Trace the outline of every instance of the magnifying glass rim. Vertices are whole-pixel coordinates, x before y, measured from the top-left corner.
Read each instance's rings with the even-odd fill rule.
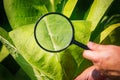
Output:
[[[40,17],[36,23],[34,29],[34,37],[37,44],[44,50],[50,52],[59,52],[64,50],[70,46],[71,45],[74,38],[74,30],[73,25],[69,18],[62,14],[57,12],[49,12],[51,13],[47,13]],[[62,16],[67,19],[68,22],[70,23],[71,27],[73,33],[72,34],[71,42],[65,47],[63,49],[57,50],[51,50],[47,49],[40,44],[37,38],[36,33],[37,35],[36,30],[37,26],[42,19],[46,16],[51,15],[52,14],[56,14]]]

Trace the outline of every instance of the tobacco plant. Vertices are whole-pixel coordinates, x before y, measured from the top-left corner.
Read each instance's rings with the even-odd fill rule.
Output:
[[[32,80],[72,80],[88,67],[92,65],[92,63],[82,57],[83,49],[75,45],[72,45],[63,51],[62,52],[54,53],[45,51],[38,46],[35,41],[34,36],[34,27],[37,20],[43,15],[50,12],[56,12],[61,13],[66,16],[70,19],[74,26],[75,32],[75,39],[85,44],[89,41],[93,41],[97,43],[104,44],[111,44],[120,45],[120,37],[119,39],[120,30],[119,25],[120,27],[120,5],[119,7],[120,1],[118,0],[1,0],[0,3],[0,14],[1,19],[0,22],[0,39],[1,43],[0,44],[0,60],[1,62],[0,67],[0,71],[1,75],[6,74],[7,74],[7,77],[0,76],[1,80],[17,80],[15,79],[27,80],[31,79]],[[5,67],[5,61],[10,55],[16,63],[17,67],[11,64],[13,64],[14,63],[8,64],[6,65],[8,66],[12,66],[16,71],[13,75],[10,71],[9,68]],[[12,61],[8,59],[8,63]]]

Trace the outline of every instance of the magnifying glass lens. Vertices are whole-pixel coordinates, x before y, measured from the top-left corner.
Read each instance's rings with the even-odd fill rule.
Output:
[[[68,47],[70,44],[73,37],[73,28],[71,27],[72,25],[66,17],[62,15],[58,14],[48,13],[50,14],[47,14],[41,17],[38,21],[35,26],[35,38],[39,46],[44,49],[51,52],[55,52],[60,51]]]

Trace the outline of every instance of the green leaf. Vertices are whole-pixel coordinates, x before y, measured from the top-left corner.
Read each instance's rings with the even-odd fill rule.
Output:
[[[71,42],[73,35],[73,30],[72,26],[68,20],[69,19],[67,19],[64,17],[60,15],[56,14],[51,14],[49,15],[48,15],[41,19],[36,28],[36,38],[39,44],[44,48],[51,51],[58,51],[63,49],[67,47]]]
[[[114,0],[94,0],[94,1],[91,7],[88,15],[86,20],[93,22],[92,23],[91,31],[95,31],[94,30],[100,21],[103,16],[106,12],[110,6],[111,4]]]
[[[62,0],[45,0],[43,1],[41,0],[44,5],[45,3],[46,9],[47,7],[48,12],[53,12],[57,11],[58,6],[56,6],[62,2]]]
[[[11,28],[7,19],[4,8],[3,3],[4,0],[0,0],[0,26],[6,30],[9,31],[11,30]]]
[[[61,71],[62,71],[59,63],[56,62],[58,62],[57,53],[56,55],[52,54],[49,54],[39,48],[39,47],[36,43],[34,37],[33,30],[34,32],[34,24],[30,25],[27,25],[15,30],[10,33],[10,35],[13,41],[14,41],[17,48],[24,57],[38,69],[43,76],[45,75],[46,79],[48,76],[48,79],[53,79],[53,78],[58,76],[62,76]],[[15,34],[17,31],[17,35]],[[19,38],[18,36],[19,34]],[[59,69],[59,73],[58,71]],[[54,64],[55,63],[57,64]]]
[[[14,29],[21,26],[34,23],[38,20],[38,18],[44,14],[49,12],[53,12],[57,11],[57,7],[58,9],[57,5],[61,3],[62,0],[39,0],[35,1],[31,0],[24,1],[26,0],[4,0],[4,6],[7,16],[12,28]]]
[[[62,13],[68,17],[70,17],[76,5],[78,0],[68,0],[64,8]]]
[[[98,34],[97,38],[94,40],[97,42],[104,43],[105,44],[109,44],[107,43],[112,44],[113,44],[113,43],[109,41],[113,41],[113,38],[108,40],[109,37],[110,39],[110,35],[114,33],[112,32],[117,32],[115,31],[116,29],[119,30],[118,28],[120,25],[120,15],[118,14],[114,14],[116,15],[112,15],[109,19],[108,17],[108,20],[104,23],[105,22],[101,23],[105,25],[101,25],[104,27],[102,28],[106,28],[102,30],[100,34]],[[115,38],[114,39],[116,42],[115,43],[119,42],[115,40]],[[99,31],[95,31],[97,32]],[[100,29],[99,30],[100,32]],[[118,32],[119,32],[119,31],[118,30]],[[96,34],[97,34],[98,33],[96,33]],[[118,34],[119,36],[119,33]],[[116,35],[117,37],[117,34]],[[115,36],[115,35],[114,34],[114,36]],[[107,41],[106,42],[106,40],[107,40]],[[117,43],[117,45],[118,45],[118,44]]]
[[[91,22],[83,20],[72,20],[73,26],[74,24],[75,34],[75,40],[79,41],[85,44],[88,43],[89,40],[91,35],[91,30],[90,32],[91,26]],[[84,51],[80,49],[79,51],[80,46],[79,48],[75,48],[74,47],[70,48],[70,51],[68,52],[71,52],[72,56],[75,58],[78,68],[76,71],[76,75],[80,74],[81,72],[91,65],[91,62],[83,58],[82,54],[83,52]]]
[[[41,0],[34,1],[32,0],[3,0],[4,2],[4,6],[7,16],[12,28],[14,29],[23,25],[34,23],[35,23],[38,18],[42,15],[48,12],[46,7],[45,4],[42,3],[45,1]]]
[[[119,43],[120,39],[120,36],[119,38],[120,32],[120,27],[117,28],[111,33],[110,34],[108,37],[111,39],[109,40],[111,44],[113,44],[119,46],[120,46],[120,41]],[[106,40],[105,39],[105,41],[106,41]],[[103,42],[104,42],[104,41],[103,40]]]
[[[75,7],[78,2],[78,0],[39,0],[35,1],[31,0],[3,0],[4,2],[4,7],[10,24],[14,30],[10,32],[10,39],[8,35],[9,34],[6,35],[3,30],[0,30],[0,40],[7,48],[12,56],[19,64],[25,72],[29,75],[32,80],[72,80],[80,73],[86,68],[91,65],[89,61],[85,60],[82,56],[83,49],[75,45],[70,46],[64,51],[56,54],[47,52],[43,50],[36,44],[33,33],[35,23],[39,17],[46,13],[51,12],[56,12],[56,11],[64,14],[68,17],[70,17],[73,12],[74,14]],[[75,39],[85,44],[89,41],[90,35],[92,30],[93,32],[94,31],[103,16],[107,11],[113,1],[113,0],[91,0],[89,5],[90,5],[92,1],[94,1],[92,5],[91,4],[90,13],[88,9],[88,15],[87,19],[88,21],[78,21],[75,19],[81,19],[85,16],[84,12],[85,13],[89,6],[88,7],[83,10],[81,10],[77,9],[79,17],[77,17],[70,18],[76,20],[71,22],[73,23],[75,30]],[[106,36],[101,37],[102,41],[110,32],[107,30],[113,30],[115,28],[107,28],[104,33],[108,33],[104,35]],[[92,27],[91,27],[91,23],[89,21],[93,22],[92,23]],[[12,43],[13,40],[14,46]],[[79,1],[83,1],[85,0],[81,0]],[[79,12],[81,13],[79,16]],[[115,25],[113,26],[117,28]],[[91,29],[91,31],[90,32],[90,27]],[[11,37],[12,41],[10,40]],[[82,6],[85,7],[87,6]],[[118,11],[120,10],[115,10]],[[82,14],[83,16],[80,15]]]
[[[7,31],[5,30],[1,27],[0,28],[0,36],[6,39],[12,43]]]
[[[96,38],[97,41],[99,37],[100,41],[99,39],[100,42],[98,43],[100,43],[113,31],[117,28],[120,27],[120,23],[115,23],[117,24],[113,24],[111,25],[100,33],[100,39],[99,36]]]
[[[2,47],[2,48],[0,52],[0,62],[2,62],[9,54],[9,52],[3,44]]]
[[[11,40],[8,34],[5,30],[0,27],[0,40],[3,44],[8,50],[9,52],[13,57],[16,61],[22,68],[30,77],[31,79],[35,80],[41,79],[36,75],[40,75],[40,73],[31,65],[26,61],[22,55],[20,55],[18,51],[14,45],[13,45]],[[37,79],[37,78],[38,78],[39,79]]]
[[[3,45],[2,44],[2,48],[0,52],[0,62],[5,58],[6,58],[9,53],[5,46]],[[4,38],[10,41],[11,41],[9,37],[7,32],[1,27],[0,28],[0,38],[2,36]],[[1,38],[0,40],[1,42]]]
[[[82,68],[82,66],[85,66],[84,69],[90,65],[90,63],[85,64],[81,65],[80,62],[82,63],[84,60],[84,58],[82,56],[82,52],[81,48],[75,45],[71,45],[69,48],[62,52],[58,53],[50,53],[45,51],[39,47],[35,41],[34,36],[34,24],[29,24],[31,25],[26,25],[14,30],[11,33],[10,31],[10,36],[15,45],[20,52],[23,57],[32,65],[44,76],[43,80],[45,78],[49,80],[73,80],[75,76],[79,74],[78,69],[80,72],[80,68]],[[75,28],[75,36],[76,40],[81,41],[79,42],[87,43],[89,39],[90,35],[90,24],[87,24],[90,22],[82,21],[73,21],[73,24]],[[81,37],[80,35],[81,33]],[[86,33],[88,34],[85,34]],[[72,66],[69,66],[70,65]]]
[[[88,42],[91,35],[90,28],[91,30],[91,22],[90,21],[82,20],[72,20],[73,25],[75,30],[75,37],[76,35],[75,39],[80,40],[80,42],[87,43]],[[77,38],[77,36],[78,36],[78,37]]]
[[[94,0],[78,0],[78,1],[73,11],[71,17],[70,15],[70,19],[75,20],[85,20],[88,13],[91,5],[93,1]]]

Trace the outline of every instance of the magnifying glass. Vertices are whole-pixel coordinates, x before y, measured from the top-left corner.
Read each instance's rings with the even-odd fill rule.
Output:
[[[64,50],[72,44],[75,44],[80,47],[84,49],[89,50],[89,48],[85,45],[84,44],[79,42],[75,40],[74,35],[74,28],[72,22],[64,15],[60,13],[52,12],[53,13],[48,13],[44,15],[41,17],[40,18],[36,23],[34,30],[34,36],[37,43],[41,48],[49,52],[59,52]]]

